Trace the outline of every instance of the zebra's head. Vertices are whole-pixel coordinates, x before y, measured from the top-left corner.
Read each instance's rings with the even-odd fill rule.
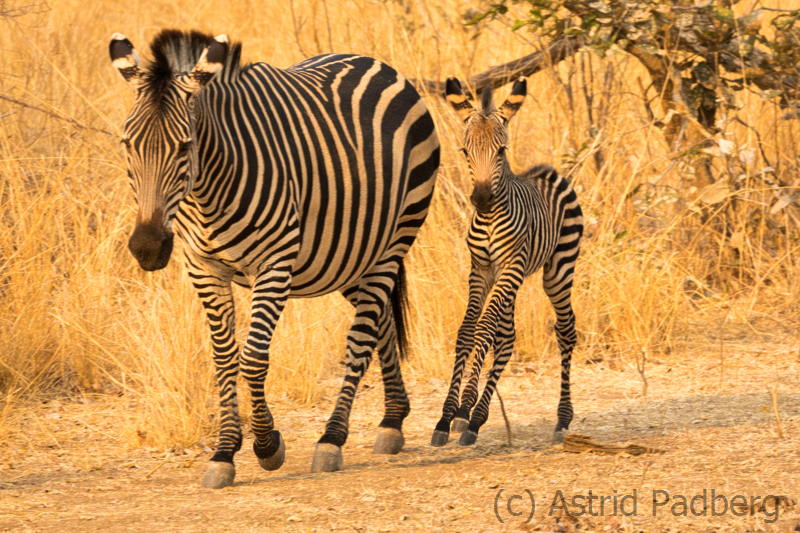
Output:
[[[128,172],[138,208],[135,228],[129,240],[129,249],[143,270],[152,271],[167,267],[173,245],[172,222],[181,200],[193,189],[199,168],[196,123],[193,99],[224,66],[228,50],[228,40],[224,35],[211,39],[201,34],[189,34],[168,30],[159,35],[151,46],[155,59],[143,69],[132,43],[118,32],[113,36],[109,47],[112,63],[128,85],[136,91],[135,103],[124,123],[122,141],[126,150]],[[204,38],[211,42],[199,42]]]
[[[490,212],[494,206],[500,179],[507,164],[506,153],[508,139],[507,124],[522,105],[527,92],[527,85],[524,76],[516,81],[509,96],[499,109],[494,106],[491,87],[484,88],[481,97],[481,110],[476,110],[462,92],[460,82],[451,76],[446,83],[446,96],[448,101],[466,124],[462,151],[466,158],[472,179],[474,189],[469,199],[479,212]]]

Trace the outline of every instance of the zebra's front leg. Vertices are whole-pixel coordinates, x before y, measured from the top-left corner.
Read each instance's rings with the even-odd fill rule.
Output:
[[[255,438],[253,445],[254,452],[262,468],[269,471],[275,470],[282,466],[285,456],[285,446],[280,432],[274,429],[274,422],[265,399],[265,382],[269,367],[269,348],[274,331],[290,293],[291,283],[291,270],[287,267],[274,267],[267,272],[257,276],[253,285],[253,298],[251,320],[249,334],[242,353],[240,368],[250,390],[252,410],[251,425]]]
[[[237,392],[237,378],[239,370],[239,353],[235,338],[235,311],[232,297],[230,276],[219,272],[212,274],[193,262],[187,256],[186,263],[191,279],[204,308],[211,335],[214,362],[220,400],[220,430],[216,451],[209,463],[202,483],[203,487],[217,489],[230,486],[235,478],[234,455],[241,448],[242,436],[239,419]]]
[[[512,354],[516,336],[514,320],[514,300],[512,299],[501,316],[495,336],[494,362],[479,402],[474,409],[469,424],[468,430],[462,434],[462,444],[472,444],[477,437],[479,430],[488,418],[491,400],[503,371]]]
[[[473,349],[475,328],[481,313],[489,287],[486,277],[486,272],[477,270],[473,268],[470,274],[469,283],[469,301],[466,313],[458,332],[456,343],[456,354],[450,387],[443,408],[443,414],[436,426],[431,439],[431,445],[438,447],[447,444],[451,430],[461,434],[468,426],[469,411],[465,415],[459,412],[459,396],[464,369],[469,356]]]
[[[388,295],[383,294],[382,290],[362,283],[363,288],[359,293],[354,322],[348,334],[346,353],[346,371],[343,384],[333,414],[327,423],[325,432],[317,444],[311,470],[313,472],[331,472],[339,470],[343,467],[341,448],[347,440],[349,428],[349,417],[352,405],[360,380],[368,369],[377,341],[379,322],[387,307]],[[381,292],[379,297],[369,290]]]

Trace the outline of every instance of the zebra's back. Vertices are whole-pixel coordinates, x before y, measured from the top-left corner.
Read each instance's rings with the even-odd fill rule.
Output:
[[[192,248],[201,255],[232,262],[231,266],[249,277],[268,260],[293,257],[292,297],[308,297],[328,293],[354,283],[394,247],[406,248],[399,254],[404,256],[426,214],[439,162],[439,145],[431,117],[415,89],[392,68],[373,59],[351,55],[327,55],[309,59],[283,70],[260,62],[243,69],[236,80],[213,81],[203,94],[202,113],[208,128],[197,132],[209,148],[201,158],[201,169],[214,175],[208,181],[228,182],[226,190],[212,188],[218,203],[213,219],[201,205],[212,200],[187,198],[179,218]]]

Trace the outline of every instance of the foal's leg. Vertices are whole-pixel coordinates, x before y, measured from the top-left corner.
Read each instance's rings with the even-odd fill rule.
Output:
[[[497,386],[500,376],[511,357],[516,336],[514,320],[514,303],[513,299],[501,316],[496,333],[494,362],[479,402],[474,409],[469,424],[468,430],[461,435],[461,445],[468,445],[475,442],[479,430],[488,418],[490,403]]]
[[[478,385],[483,361],[488,350],[495,342],[496,334],[502,316],[515,299],[518,290],[524,278],[524,267],[527,262],[527,251],[523,249],[516,252],[511,263],[506,266],[499,276],[490,293],[486,307],[475,329],[473,352],[474,358],[471,376],[462,393],[461,404],[457,416],[468,416],[478,397]],[[462,433],[460,441],[461,445],[468,445],[474,443],[478,433],[472,430],[472,423],[468,430]]]
[[[572,353],[577,341],[577,336],[575,326],[575,317],[571,304],[571,292],[573,279],[574,265],[574,260],[566,264],[552,261],[545,265],[543,279],[544,290],[551,302],[555,311],[556,317],[555,331],[561,355],[561,374],[560,397],[557,413],[558,421],[555,430],[558,434],[567,429],[573,417],[573,411],[570,394],[570,373]]]
[[[467,428],[469,412],[465,417],[454,419],[459,408],[459,396],[464,369],[468,358],[473,349],[475,328],[482,311],[486,296],[490,288],[490,283],[488,279],[488,272],[472,268],[469,279],[469,300],[466,313],[458,332],[456,344],[456,354],[453,373],[449,390],[443,406],[443,415],[437,424],[431,440],[431,446],[444,446],[448,441],[452,423],[452,431],[460,433]]]

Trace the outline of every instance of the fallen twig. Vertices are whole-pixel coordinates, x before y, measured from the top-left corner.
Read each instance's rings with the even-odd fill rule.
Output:
[[[564,435],[564,451],[576,453],[591,452],[606,454],[617,454],[626,453],[632,455],[640,455],[650,453],[665,453],[665,451],[660,449],[650,448],[635,444],[631,444],[624,446],[613,444],[605,444],[595,441],[590,436],[574,433]]]
[[[511,446],[513,445],[512,440],[512,435],[509,421],[506,414],[504,407],[504,403],[502,398],[499,392],[499,389],[495,391],[498,397],[507,432],[508,445]]]
[[[777,429],[779,438],[785,438],[781,419],[778,411],[777,394],[777,387],[772,387],[769,391],[771,396],[774,415],[775,415]]]
[[[166,460],[164,461],[163,461],[141,478],[142,481],[144,481],[150,476],[163,466],[165,464],[169,461]]]

